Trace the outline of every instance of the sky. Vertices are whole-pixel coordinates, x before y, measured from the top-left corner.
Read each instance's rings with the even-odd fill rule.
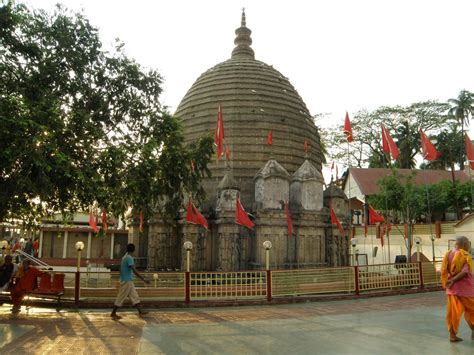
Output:
[[[126,53],[143,66],[159,70],[164,79],[161,101],[172,113],[198,76],[212,66],[228,59],[234,46],[235,29],[240,26],[241,10],[245,6],[248,27],[252,30],[253,48],[257,59],[271,65],[288,78],[305,102],[311,114],[330,113],[328,121],[320,124],[329,125],[342,124],[346,110],[352,114],[363,108],[371,110],[384,105],[405,105],[430,99],[444,101],[457,96],[463,88],[474,92],[474,49],[472,45],[474,0],[315,0],[311,1],[251,0],[133,0],[61,0],[70,10],[82,10],[94,26],[98,27],[104,45],[111,45],[117,37],[125,43]],[[52,9],[57,0],[32,0],[23,2],[37,8]]]

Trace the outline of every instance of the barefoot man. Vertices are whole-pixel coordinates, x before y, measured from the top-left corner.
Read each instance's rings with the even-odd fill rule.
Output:
[[[133,273],[147,284],[149,283],[136,269],[132,255],[135,250],[135,244],[127,244],[127,253],[123,257],[121,261],[120,274],[120,286],[111,315],[112,319],[117,320],[122,318],[116,314],[118,308],[122,306],[127,297],[129,297],[134,307],[136,307],[140,316],[144,316],[147,312],[143,311],[141,307],[139,298],[133,282]]]
[[[457,336],[459,325],[463,311],[465,319],[472,331],[472,338],[474,341],[474,281],[473,276],[474,266],[472,258],[469,252],[471,245],[470,241],[466,236],[461,236],[456,239],[455,249],[447,252],[444,258],[441,271],[442,285],[446,289],[447,299],[447,323],[449,334],[449,341],[454,342],[463,340]]]

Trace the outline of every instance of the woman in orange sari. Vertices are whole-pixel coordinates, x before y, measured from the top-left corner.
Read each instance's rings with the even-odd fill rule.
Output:
[[[444,257],[441,272],[441,279],[443,287],[446,289],[447,299],[447,315],[446,317],[449,334],[449,341],[454,342],[463,340],[457,336],[459,325],[463,312],[466,321],[472,332],[471,336],[474,341],[474,281],[473,274],[474,266],[472,258],[469,252],[471,247],[470,239],[463,236],[456,239],[455,249],[448,251]]]

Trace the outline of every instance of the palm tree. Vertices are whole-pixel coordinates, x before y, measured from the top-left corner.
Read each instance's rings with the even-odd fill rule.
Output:
[[[451,106],[448,112],[448,115],[455,118],[457,122],[461,125],[461,132],[464,136],[464,124],[469,125],[469,119],[472,119],[474,114],[474,94],[466,90],[462,90],[456,99],[449,99],[448,102]],[[461,161],[460,168],[463,169],[465,159],[464,158],[464,149],[461,153],[460,160]]]
[[[405,169],[413,169],[416,165],[415,156],[419,149],[419,135],[417,130],[413,127],[412,127],[408,121],[403,121],[397,129],[395,136],[398,138],[398,144],[400,152],[400,155],[397,162],[398,167]]]

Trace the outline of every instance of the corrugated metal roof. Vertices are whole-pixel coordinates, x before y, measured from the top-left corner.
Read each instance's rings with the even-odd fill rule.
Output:
[[[368,196],[373,195],[379,192],[379,188],[378,181],[384,177],[391,175],[392,173],[391,169],[381,168],[352,168],[349,170],[363,195]],[[429,185],[438,183],[445,180],[452,181],[452,172],[443,170],[397,169],[398,176],[407,177],[413,172],[416,173],[413,181],[417,185]],[[464,171],[455,171],[454,173],[456,181],[465,182],[469,182],[469,175]]]

